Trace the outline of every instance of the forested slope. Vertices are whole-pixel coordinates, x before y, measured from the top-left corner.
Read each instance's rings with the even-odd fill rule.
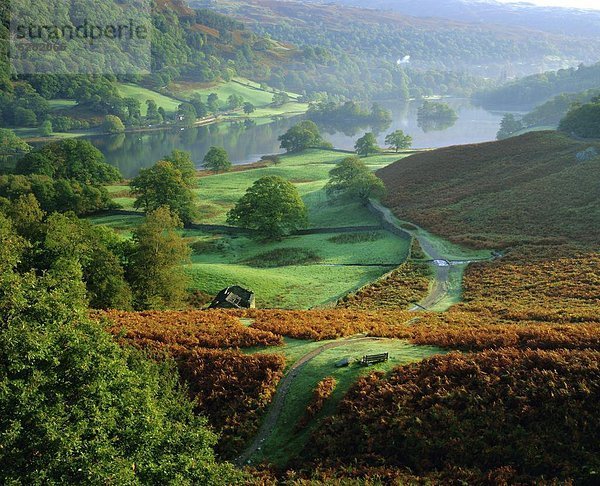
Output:
[[[520,75],[528,74],[548,64],[550,57],[562,60],[556,67],[596,61],[600,46],[594,38],[583,39],[575,36],[531,30],[527,28],[435,18],[435,10],[426,18],[411,17],[399,13],[373,10],[370,3],[361,3],[360,8],[344,6],[330,2],[321,6],[310,2],[281,2],[273,0],[254,0],[243,2],[236,0],[195,0],[190,3],[196,6],[209,6],[244,21],[255,31],[301,47],[305,57],[301,65],[288,70],[273,69],[271,83],[279,83],[291,90],[321,91],[348,96],[347,94],[404,97],[407,83],[413,94],[466,94],[486,86],[481,76],[495,78],[511,66]],[[398,67],[397,61],[409,56],[411,61]]]

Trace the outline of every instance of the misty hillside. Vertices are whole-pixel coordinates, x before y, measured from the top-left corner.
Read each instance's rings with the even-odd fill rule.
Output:
[[[531,28],[544,31],[561,33],[571,35],[575,33],[579,35],[592,36],[600,33],[600,12],[596,11],[537,6],[523,2],[516,2],[509,4],[502,3],[491,0],[417,0],[373,0],[367,3],[369,8],[392,10],[405,14],[420,17],[437,17],[470,22],[490,23]],[[358,0],[336,0],[335,3],[365,7],[365,2]],[[320,3],[330,3],[332,2],[316,0]]]

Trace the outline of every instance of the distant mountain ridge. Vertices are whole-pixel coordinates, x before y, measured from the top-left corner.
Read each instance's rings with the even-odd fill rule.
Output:
[[[525,2],[503,3],[492,0],[445,0],[441,2],[437,0],[370,0],[367,6],[363,0],[311,0],[315,3],[332,3],[395,11],[400,13],[417,17],[431,17],[470,22],[486,23],[525,27],[550,32],[572,35],[592,36],[600,34],[600,11],[557,7],[544,7]]]

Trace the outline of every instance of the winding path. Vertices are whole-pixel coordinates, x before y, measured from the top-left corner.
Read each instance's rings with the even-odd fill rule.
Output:
[[[309,362],[327,350],[360,342],[373,341],[378,341],[384,339],[373,337],[353,337],[339,340],[325,344],[305,355],[295,362],[281,380],[273,400],[258,432],[250,446],[233,462],[240,467],[248,463],[253,455],[258,451],[276,426],[283,409],[287,395],[293,382],[296,378],[300,370]]]
[[[421,302],[410,309],[411,311],[428,310],[432,309],[447,297],[451,289],[451,278],[453,265],[460,264],[467,264],[479,261],[490,261],[496,258],[462,260],[459,262],[450,260],[438,250],[426,236],[417,231],[411,231],[401,227],[396,218],[390,209],[385,207],[376,201],[370,199],[370,208],[372,212],[378,215],[384,228],[397,234],[403,234],[411,238],[416,238],[422,249],[431,259],[435,269],[435,273],[433,283],[429,293]]]

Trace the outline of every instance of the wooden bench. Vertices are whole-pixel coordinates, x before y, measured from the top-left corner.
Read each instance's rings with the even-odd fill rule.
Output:
[[[369,366],[375,364],[385,362],[389,360],[389,353],[381,353],[383,354],[367,355],[363,356],[362,361],[361,359],[360,363],[365,366]]]

